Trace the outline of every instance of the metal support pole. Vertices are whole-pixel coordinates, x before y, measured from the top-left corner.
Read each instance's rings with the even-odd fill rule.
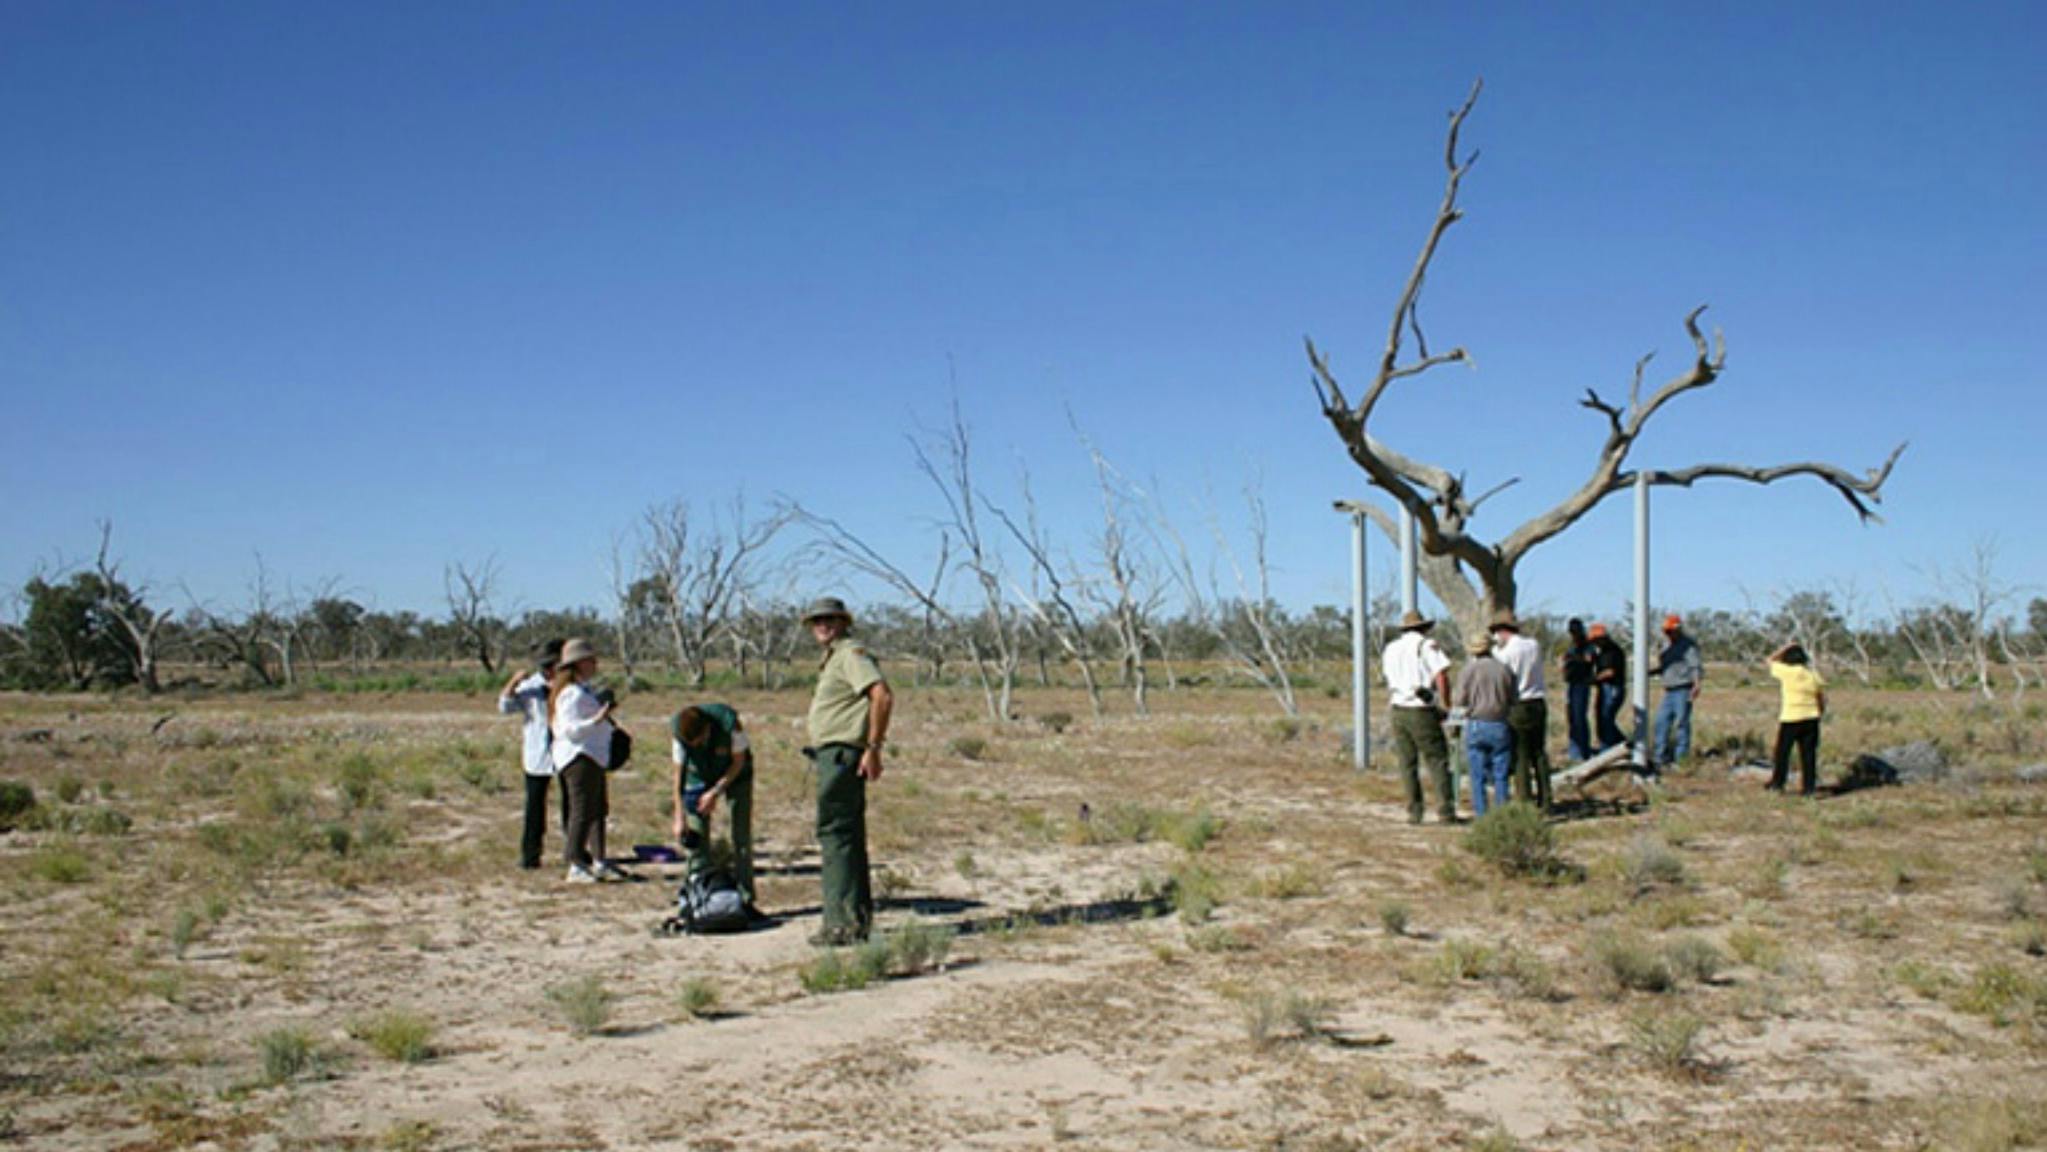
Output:
[[[1353,558],[1352,683],[1353,699],[1354,767],[1359,771],[1367,770],[1370,758],[1369,595],[1367,576],[1367,528],[1365,514],[1355,511],[1352,515]]]
[[[1417,524],[1413,513],[1403,505],[1400,511],[1400,524],[1401,592],[1403,613],[1418,612],[1418,565]]]
[[[1650,741],[1649,723],[1650,606],[1650,513],[1648,471],[1637,472],[1635,487],[1634,663],[1632,681],[1635,744],[1633,763],[1639,773],[1646,773],[1649,767]]]

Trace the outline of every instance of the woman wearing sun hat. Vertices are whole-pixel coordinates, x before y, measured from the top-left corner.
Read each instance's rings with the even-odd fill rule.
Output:
[[[589,640],[575,637],[565,643],[550,686],[551,755],[568,798],[569,814],[565,831],[569,864],[566,880],[576,883],[622,879],[625,875],[605,860],[605,823],[608,812],[607,768],[614,734],[613,704],[587,686],[598,665],[596,650]]]

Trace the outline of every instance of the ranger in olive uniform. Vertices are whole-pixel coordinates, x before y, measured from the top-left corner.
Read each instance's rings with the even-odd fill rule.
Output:
[[[808,719],[809,751],[818,779],[817,833],[822,857],[822,929],[811,942],[834,947],[867,938],[873,915],[865,821],[865,788],[883,774],[882,753],[892,707],[892,695],[877,665],[861,643],[847,635],[853,620],[843,601],[828,596],[815,602],[802,619],[824,651]]]
[[[674,779],[674,835],[688,848],[688,871],[693,876],[711,865],[710,821],[722,801],[729,805],[734,877],[750,906],[755,900],[751,823],[753,791],[753,760],[747,735],[734,708],[719,702],[686,707],[671,719],[672,757],[676,767]]]

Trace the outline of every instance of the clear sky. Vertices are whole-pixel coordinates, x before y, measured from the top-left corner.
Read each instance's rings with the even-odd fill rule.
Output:
[[[1355,381],[1370,362],[1441,189],[1444,114],[1485,77],[1465,139],[1483,152],[1424,299],[1431,341],[1469,346],[1478,364],[1401,383],[1380,410],[1382,439],[1470,474],[1473,487],[1521,477],[1478,521],[1501,533],[1579,483],[1601,429],[1574,401],[1587,385],[1622,394],[1636,356],[1654,349],[1666,374],[1689,352],[1680,318],[1701,302],[1729,341],[1727,375],[1661,415],[1636,455],[1642,465],[1822,458],[1863,470],[1910,439],[1875,527],[1815,482],[1668,490],[1657,502],[1659,601],[1730,606],[1781,585],[1841,579],[1914,597],[1924,569],[1995,533],[2010,582],[2041,581],[2047,546],[2035,494],[2047,397],[2037,347],[2046,297],[2047,5],[2015,4],[1489,5],[43,3],[0,0],[0,575],[15,586],[40,563],[88,556],[104,516],[134,576],[230,607],[262,556],[273,577],[304,588],[329,579],[368,603],[438,611],[444,564],[497,556],[509,600],[528,607],[602,603],[608,542],[653,501],[795,498],[846,521],[913,569],[928,565],[932,511],[903,435],[942,419],[954,377],[990,487],[1003,495],[1023,459],[1060,543],[1078,549],[1096,524],[1088,470],[1066,410],[1131,474],[1156,478],[1193,539],[1206,501],[1241,530],[1240,488],[1262,474],[1279,595],[1294,606],[1346,598],[1348,533],[1328,503],[1363,486],[1316,410],[1299,341],[1309,333]],[[1610,614],[1629,592],[1629,507],[1620,498],[1522,566],[1523,605]]]

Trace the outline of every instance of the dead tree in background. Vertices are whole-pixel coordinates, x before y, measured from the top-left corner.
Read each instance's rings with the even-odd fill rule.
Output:
[[[1230,565],[1239,591],[1236,598],[1225,597],[1215,585],[1213,571],[1206,582],[1196,575],[1188,547],[1153,491],[1148,524],[1168,558],[1168,573],[1185,598],[1187,619],[1216,640],[1230,663],[1272,694],[1289,717],[1299,713],[1284,647],[1278,636],[1269,591],[1269,569],[1266,546],[1266,517],[1261,497],[1254,483],[1245,489],[1252,533],[1256,583],[1247,578],[1217,517],[1211,511],[1210,522],[1220,552]]]
[[[1162,600],[1155,575],[1123,525],[1132,501],[1116,469],[1082,436],[1094,466],[1102,503],[1104,527],[1095,540],[1098,578],[1081,582],[1081,591],[1110,626],[1117,641],[1122,684],[1131,691],[1134,709],[1139,716],[1148,715],[1148,672],[1145,660],[1154,630],[1152,620]]]
[[[1040,519],[1026,470],[1020,472],[1019,485],[1026,514],[1021,526],[1005,511],[991,502],[986,506],[1002,523],[1030,559],[1032,574],[1029,588],[1018,588],[1019,597],[1043,636],[1048,636],[1080,669],[1094,718],[1103,716],[1101,692],[1093,666],[1094,655],[1088,623],[1075,606],[1070,581],[1062,576],[1053,555],[1052,546]],[[1041,654],[1041,684],[1050,678],[1044,674]]]
[[[171,613],[150,608],[145,601],[147,590],[143,585],[130,589],[120,581],[117,561],[111,557],[112,522],[100,521],[100,545],[94,562],[99,594],[99,609],[119,626],[128,638],[128,652],[133,663],[136,682],[148,693],[153,694],[160,689],[157,671],[162,631],[171,618]]]
[[[614,613],[612,630],[618,659],[628,684],[635,678],[635,659],[632,641],[634,573],[626,558],[625,536],[615,533],[612,538],[606,568]]]
[[[972,466],[970,437],[955,393],[951,403],[949,427],[929,444],[912,437],[911,444],[918,468],[938,492],[947,509],[947,533],[960,544],[959,566],[973,578],[982,598],[983,639],[993,647],[992,658],[996,674],[991,719],[1006,721],[1010,718],[1016,675],[1022,656],[1021,616],[1007,603],[1005,566],[999,549],[984,533],[977,508],[978,496]],[[988,662],[982,659],[977,646],[975,660],[985,682]],[[943,461],[933,461],[933,448],[941,455]]]
[[[779,512],[764,521],[750,522],[743,497],[733,499],[729,525],[715,515],[708,531],[693,531],[687,501],[675,501],[648,509],[642,522],[647,534],[641,550],[642,570],[656,584],[674,652],[692,687],[705,683],[710,650],[726,628],[737,596],[750,578],[751,568],[760,553],[787,523],[787,516]]]
[[[1637,361],[1626,406],[1609,401],[1590,388],[1580,405],[1604,419],[1604,435],[1588,479],[1559,503],[1490,544],[1471,534],[1470,523],[1487,498],[1516,482],[1512,478],[1475,496],[1467,490],[1465,474],[1407,455],[1373,437],[1369,421],[1392,384],[1444,365],[1471,361],[1462,346],[1432,353],[1419,322],[1418,306],[1431,261],[1444,234],[1463,216],[1457,202],[1460,184],[1478,155],[1459,156],[1459,131],[1481,92],[1477,83],[1462,106],[1451,113],[1444,155],[1447,177],[1442,201],[1393,311],[1384,348],[1374,373],[1353,405],[1327,360],[1310,339],[1305,343],[1312,381],[1325,417],[1368,480],[1415,516],[1423,556],[1422,577],[1464,630],[1478,630],[1492,611],[1516,606],[1516,566],[1534,547],[1562,533],[1611,495],[1631,489],[1640,473],[1656,486],[1688,486],[1701,479],[1724,478],[1765,485],[1794,476],[1812,476],[1836,490],[1865,522],[1877,518],[1871,508],[1905,445],[1900,444],[1880,466],[1859,477],[1830,463],[1804,462],[1762,466],[1718,462],[1643,473],[1625,469],[1628,456],[1651,418],[1672,400],[1713,383],[1725,367],[1725,345],[1717,331],[1711,345],[1697,326],[1703,305],[1683,319],[1696,356],[1687,367],[1645,395],[1643,379],[1650,357]],[[1397,531],[1393,515],[1367,504],[1367,512],[1389,536]],[[1403,360],[1404,342],[1412,336],[1416,354]]]
[[[492,556],[474,568],[463,562],[455,562],[444,569],[444,589],[450,622],[465,652],[476,659],[487,675],[496,676],[504,657],[505,627],[497,612],[494,601],[501,573],[496,557]]]

